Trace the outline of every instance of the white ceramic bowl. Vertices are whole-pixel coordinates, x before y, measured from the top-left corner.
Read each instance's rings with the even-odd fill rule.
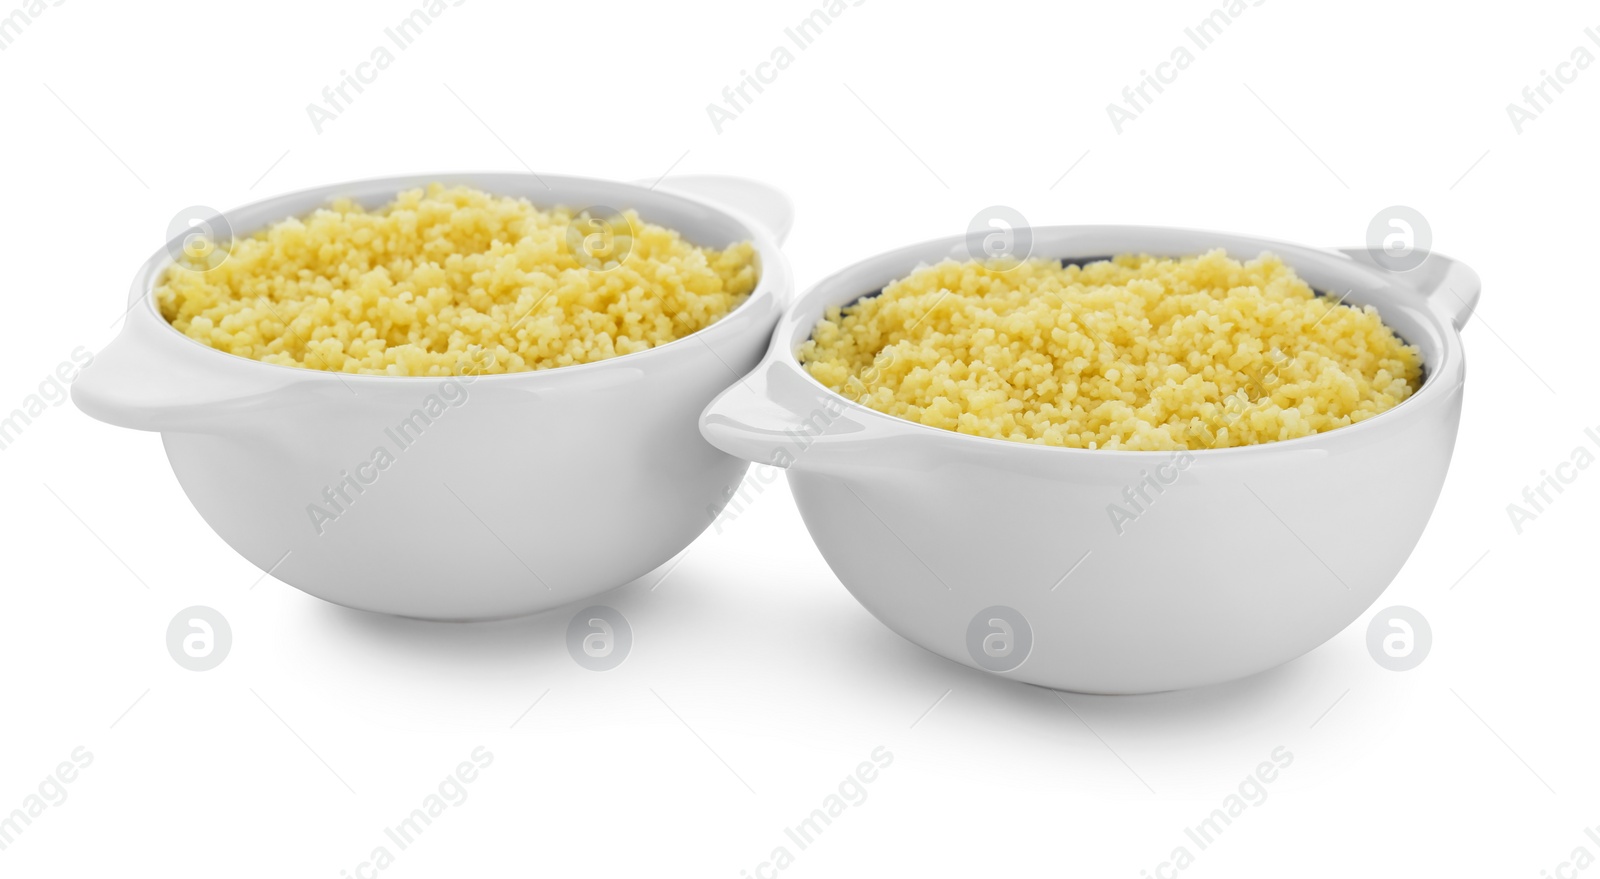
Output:
[[[1394,274],[1374,267],[1364,251],[1333,251],[1238,235],[1145,226],[1032,228],[1032,255],[1080,261],[1129,251],[1181,257],[1219,247],[1242,259],[1273,250],[1319,291],[1377,307],[1385,321],[1425,356],[1425,383],[1407,402],[1362,423],[1316,436],[1249,447],[1197,451],[1180,472],[1168,453],[1053,448],[971,436],[920,425],[871,410],[824,388],[800,367],[795,353],[827,308],[873,294],[920,264],[967,257],[966,239],[952,238],[907,247],[860,262],[818,283],[786,311],[764,360],[745,381],[724,391],[703,414],[700,428],[713,445],[753,461],[783,466],[812,538],[839,579],[871,613],[903,637],[943,657],[1035,684],[1078,692],[1141,693],[1217,683],[1269,669],[1317,647],[1358,617],[1392,580],[1417,542],[1438,497],[1453,449],[1463,393],[1464,359],[1458,332],[1479,297],[1479,279],[1464,265],[1434,253],[1412,273]],[[1108,505],[1132,509],[1122,492],[1151,476],[1141,491],[1152,500],[1118,533]]]
[[[360,609],[431,619],[488,619],[541,611],[623,585],[669,560],[710,524],[705,510],[740,482],[748,464],[708,445],[697,430],[696,418],[710,399],[756,363],[794,284],[780,245],[793,220],[789,199],[765,185],[727,177],[673,177],[654,186],[548,175],[480,173],[408,176],[324,186],[247,205],[222,215],[238,236],[307,212],[343,195],[375,208],[405,189],[440,181],[528,199],[536,205],[629,208],[705,247],[751,240],[759,255],[761,278],[751,296],[728,316],[695,334],[644,352],[561,369],[450,379],[349,375],[268,364],[217,351],[180,334],[157,313],[151,290],[171,259],[163,249],[134,277],[125,326],[73,385],[72,399],[89,416],[125,427],[160,432],[178,482],[209,525],[240,554],[281,580],[328,601]],[[395,430],[418,409],[435,413],[421,429]],[[348,501],[335,508],[325,492],[339,483]],[[337,516],[313,522],[312,503]],[[380,448],[393,459],[380,469]]]

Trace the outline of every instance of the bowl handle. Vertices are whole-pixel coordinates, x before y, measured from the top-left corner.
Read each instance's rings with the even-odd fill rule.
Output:
[[[873,442],[876,453],[895,448],[914,455],[903,440],[859,415],[853,404],[814,383],[796,364],[770,358],[716,397],[700,417],[700,432],[712,445],[736,457],[786,469],[798,463],[807,469],[835,470],[859,465],[864,459],[881,460],[882,455],[853,455],[848,452],[866,442]]]
[[[1390,274],[1410,286],[1425,297],[1431,307],[1447,316],[1458,331],[1464,327],[1476,308],[1481,297],[1482,285],[1478,274],[1463,262],[1437,252],[1428,252],[1419,267],[1405,272],[1394,272],[1375,260],[1369,248],[1340,248],[1340,252],[1360,262]]]
[[[718,206],[756,221],[766,228],[780,246],[784,242],[794,223],[795,212],[793,203],[786,194],[769,184],[741,177],[718,175],[683,175],[662,178],[658,181],[640,181],[641,185],[682,195]]]
[[[72,384],[71,398],[82,412],[105,423],[140,430],[208,430],[207,425],[226,423],[227,417],[243,410],[285,404],[283,390],[306,380],[290,368],[250,362],[229,363],[230,355],[206,347],[193,340],[180,337],[150,308],[141,303],[130,310],[120,334],[98,353]]]

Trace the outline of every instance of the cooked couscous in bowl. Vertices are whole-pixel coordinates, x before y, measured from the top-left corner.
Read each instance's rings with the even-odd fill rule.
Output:
[[[161,278],[154,295],[161,314],[178,332],[218,350],[265,363],[342,373],[406,376],[515,373],[594,362],[651,349],[706,328],[742,304],[760,280],[755,250],[748,240],[720,248],[696,246],[671,229],[644,221],[632,209],[610,216],[568,207],[539,208],[523,198],[493,195],[467,186],[435,184],[402,192],[372,211],[344,198],[303,217],[286,219],[220,247],[182,256]]]
[[[945,261],[918,268],[869,297],[827,310],[797,354],[807,372],[826,387],[872,409],[920,424],[977,436],[1068,448],[1144,451],[1226,448],[1299,438],[1354,424],[1394,407],[1416,392],[1424,373],[1421,353],[1386,326],[1374,308],[1349,305],[1318,293],[1270,251],[1243,262],[1220,250],[1178,259],[1129,254],[1081,264],[1049,260]]]
[[[797,509],[827,566],[868,612],[910,641],[947,659],[1009,679],[1082,693],[1148,693],[1229,681],[1274,667],[1324,643],[1369,608],[1404,565],[1434,509],[1451,462],[1464,397],[1465,356],[1460,333],[1480,296],[1481,282],[1468,265],[1434,253],[1412,272],[1386,271],[1364,250],[1336,250],[1223,232],[1146,226],[1032,226],[1030,254],[1058,262],[974,265],[971,235],[936,239],[869,256],[822,279],[787,308],[761,365],[706,407],[702,433],[722,450],[783,468]],[[1315,432],[1287,438],[1291,408]]]
[[[134,274],[120,330],[73,384],[73,400],[87,415],[114,425],[159,433],[172,471],[203,520],[262,573],[343,606],[425,619],[490,619],[549,610],[633,581],[672,559],[712,523],[705,511],[738,488],[748,464],[709,445],[695,419],[715,395],[758,362],[794,283],[781,245],[793,208],[782,192],[756,181],[710,175],[669,177],[649,185],[550,174],[470,172],[339,182],[265,199],[206,218],[218,246],[209,250],[195,230],[159,249]],[[585,217],[559,205],[608,206],[637,212],[591,209]]]

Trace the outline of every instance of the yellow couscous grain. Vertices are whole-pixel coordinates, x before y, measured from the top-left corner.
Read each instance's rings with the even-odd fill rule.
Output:
[[[1197,257],[1174,259],[1127,255],[1079,266],[1041,260],[981,263],[948,261],[920,268],[871,297],[828,311],[798,353],[803,366],[822,384],[873,409],[918,423],[977,436],[1072,448],[1139,450],[1202,449],[1256,444],[1310,435],[1362,421],[1400,403],[1416,390],[1422,375],[1422,357],[1383,323],[1375,309],[1346,306],[1319,295],[1271,253],[1243,263],[1218,250]]]
[[[343,199],[302,219],[288,219],[206,254],[189,254],[168,270],[154,292],[161,313],[179,332],[222,351],[274,364],[340,372],[408,376],[445,376],[462,372],[507,373],[574,365],[646,350],[708,327],[740,304],[759,281],[754,247],[746,241],[721,250],[694,246],[669,229],[643,222],[630,210],[618,218],[590,218],[566,208],[538,209],[525,200],[436,184],[406,192],[376,211]],[[608,220],[617,235],[590,248],[584,234],[601,227],[590,220]]]

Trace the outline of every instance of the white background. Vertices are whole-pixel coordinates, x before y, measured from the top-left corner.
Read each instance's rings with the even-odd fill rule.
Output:
[[[779,844],[796,856],[783,876],[1066,874],[1141,877],[1186,843],[1196,859],[1181,875],[1553,875],[1600,821],[1600,759],[1594,746],[1597,468],[1589,469],[1519,536],[1505,507],[1600,428],[1594,377],[1598,66],[1585,71],[1519,135],[1504,110],[1600,27],[1593,7],[1263,3],[1249,9],[1120,135],[1104,110],[1215,7],[1207,0],[1130,4],[951,5],[870,0],[849,8],[720,134],[705,109],[783,41],[814,3],[465,3],[445,13],[319,135],[304,109],[415,7],[410,3],[165,4],[70,1],[47,8],[0,56],[5,283],[0,414],[20,405],[78,345],[96,351],[112,337],[128,280],[185,205],[227,207],[292,189],[375,175],[470,169],[535,170],[634,180],[675,172],[748,174],[792,192],[800,217],[787,246],[800,286],[875,251],[961,231],[980,208],[1010,204],[1035,223],[1185,224],[1329,245],[1357,245],[1380,208],[1409,204],[1430,218],[1435,246],[1474,265],[1486,284],[1481,310],[1464,332],[1470,364],[1466,410],[1448,481],[1428,531],[1379,605],[1407,604],[1431,620],[1435,647],[1416,671],[1386,672],[1366,652],[1364,619],[1299,661],[1236,684],[1142,698],[1066,696],[981,675],[913,647],[876,622],[840,586],[811,544],[781,478],[720,532],[708,530],[657,588],[652,577],[603,598],[631,619],[637,643],[621,667],[601,674],[577,667],[560,639],[572,609],[498,624],[425,624],[346,611],[264,578],[199,520],[170,474],[158,437],[100,425],[65,404],[50,408],[0,454],[5,605],[0,621],[0,814],[17,807],[79,745],[95,759],[0,855],[0,876],[115,875],[146,863],[169,875],[351,876],[383,837],[480,744],[495,756],[468,792],[380,875],[753,875]],[[165,652],[167,621],[194,603],[215,607],[233,624],[233,653],[213,672],[184,671]],[[1200,852],[1183,836],[1280,745],[1295,759],[1213,846]],[[894,761],[812,846],[800,852],[784,835],[880,745]]]

